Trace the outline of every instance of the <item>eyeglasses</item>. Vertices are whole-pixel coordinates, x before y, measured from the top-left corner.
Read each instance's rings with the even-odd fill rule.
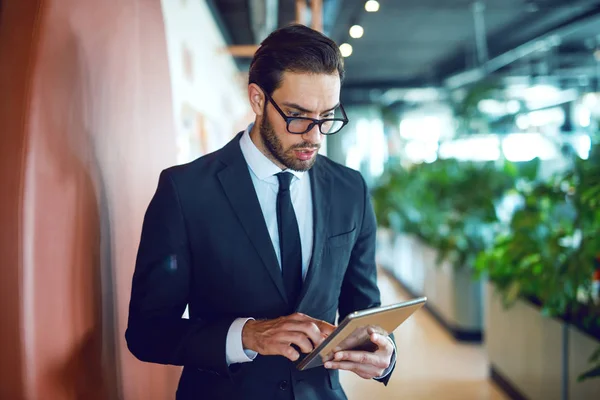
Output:
[[[342,105],[340,103],[339,107],[343,117],[339,118],[316,119],[305,117],[293,117],[287,116],[270,96],[263,91],[266,97],[286,122],[287,124],[287,131],[292,134],[304,134],[310,131],[316,125],[318,125],[320,132],[325,135],[332,135],[338,133],[349,121]]]

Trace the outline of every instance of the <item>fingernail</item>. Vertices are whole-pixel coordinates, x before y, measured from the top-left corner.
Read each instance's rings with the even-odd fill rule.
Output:
[[[331,362],[327,362],[326,364],[325,362],[325,368],[331,368],[332,364]]]

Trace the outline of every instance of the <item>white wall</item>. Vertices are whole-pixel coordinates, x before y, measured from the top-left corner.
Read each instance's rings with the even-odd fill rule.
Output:
[[[162,6],[165,23],[172,88],[173,108],[179,147],[178,162],[183,163],[220,148],[252,120],[246,94],[246,82],[237,69],[233,58],[222,50],[226,44],[204,0],[162,0]]]
[[[414,293],[428,298],[428,306],[432,309],[449,325],[458,332],[471,331],[481,331],[483,322],[481,305],[482,287],[480,282],[473,280],[470,270],[466,268],[456,270],[448,260],[444,260],[441,265],[437,265],[437,250],[426,245],[419,239],[411,235],[403,234],[396,234],[389,230],[378,228],[377,263],[389,271],[405,286]]]

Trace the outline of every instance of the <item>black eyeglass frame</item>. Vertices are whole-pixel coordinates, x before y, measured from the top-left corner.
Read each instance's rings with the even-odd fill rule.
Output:
[[[338,133],[348,124],[349,120],[342,104],[340,102],[339,107],[344,118],[317,119],[306,117],[291,117],[286,115],[272,98],[263,90],[265,96],[284,120],[286,121],[286,127],[287,131],[291,134],[300,135],[304,134],[312,130],[315,125],[319,125],[319,131],[324,135],[333,135]],[[306,130],[302,132],[294,132],[290,131],[289,126],[295,120],[303,120],[312,121],[308,126]],[[328,122],[336,121],[342,122],[342,126],[337,130],[338,131],[325,133],[322,129],[322,124]]]

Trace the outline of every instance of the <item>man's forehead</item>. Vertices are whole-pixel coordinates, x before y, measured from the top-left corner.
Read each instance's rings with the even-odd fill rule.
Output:
[[[338,75],[316,74],[301,74],[287,73],[282,76],[282,80],[278,88],[274,91],[273,95],[279,98],[285,98],[285,100],[301,105],[304,104],[308,106],[312,104],[319,103],[319,105],[333,107],[339,102],[340,92],[340,85]]]
[[[281,87],[285,84],[291,84],[303,82],[308,82],[329,81],[332,83],[337,82],[339,87],[340,79],[337,71],[333,73],[318,73],[306,72],[284,71],[281,76]]]

